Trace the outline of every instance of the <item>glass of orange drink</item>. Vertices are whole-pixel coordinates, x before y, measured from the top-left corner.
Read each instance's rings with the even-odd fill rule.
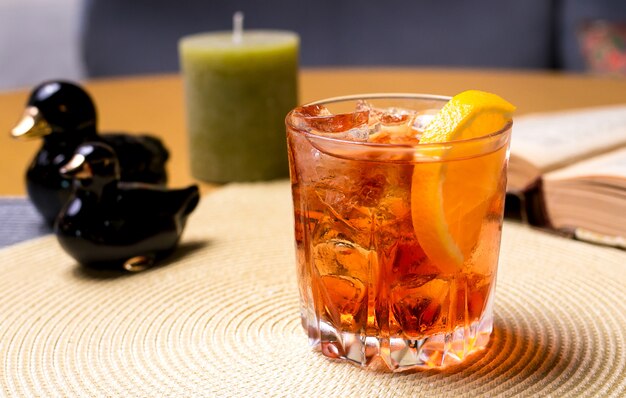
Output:
[[[474,90],[464,92],[452,98],[418,94],[378,94],[335,98],[297,107],[286,118],[291,181],[294,206],[297,267],[302,323],[311,343],[326,356],[345,360],[364,367],[384,364],[393,372],[416,368],[441,368],[461,362],[469,355],[486,347],[493,327],[492,311],[502,223],[513,106],[494,94]]]

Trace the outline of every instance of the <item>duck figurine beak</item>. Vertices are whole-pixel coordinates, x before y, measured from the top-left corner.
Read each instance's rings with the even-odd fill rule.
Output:
[[[59,169],[60,174],[66,177],[80,179],[88,179],[94,177],[91,169],[85,158],[82,154],[75,154],[70,161]]]
[[[29,139],[42,137],[52,133],[52,128],[48,122],[43,117],[37,107],[27,106],[21,119],[11,131],[12,138],[25,139]]]

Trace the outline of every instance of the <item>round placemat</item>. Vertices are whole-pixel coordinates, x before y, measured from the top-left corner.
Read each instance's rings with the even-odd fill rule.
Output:
[[[0,250],[0,392],[10,396],[406,396],[585,396],[618,397],[626,395],[626,252],[559,238],[512,223],[505,224],[495,305],[495,328],[489,347],[462,365],[442,371],[416,371],[396,374],[366,370],[326,358],[309,348],[300,326],[294,261],[291,201],[287,182],[231,185],[205,197],[191,218],[179,251],[162,266],[132,276],[87,272],[61,251],[53,235]]]

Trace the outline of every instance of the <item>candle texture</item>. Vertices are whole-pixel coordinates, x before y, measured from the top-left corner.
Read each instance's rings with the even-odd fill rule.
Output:
[[[285,115],[297,104],[297,77],[299,38],[295,33],[283,31],[242,31],[240,27],[233,32],[217,32],[200,34],[184,37],[179,43],[179,52],[185,89],[192,175],[201,180],[212,182],[250,181],[267,180],[288,176],[288,168],[284,122]]]

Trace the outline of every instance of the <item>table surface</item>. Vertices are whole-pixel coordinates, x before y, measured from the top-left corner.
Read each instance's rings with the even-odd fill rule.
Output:
[[[389,395],[486,395],[623,396],[625,391],[624,318],[624,252],[551,236],[515,223],[507,223],[503,239],[492,349],[450,372],[427,372],[405,375],[363,372],[321,358],[307,348],[297,317],[297,294],[292,251],[289,207],[288,182],[259,186],[233,185],[205,197],[188,225],[184,252],[174,263],[126,278],[92,275],[81,270],[50,237],[7,248],[0,263],[0,312],[2,316],[0,390],[17,396],[100,395],[128,396],[305,395],[336,395],[339,390],[357,396],[379,392]],[[420,92],[450,95],[472,87],[498,93],[518,106],[519,114],[626,102],[626,80],[542,72],[412,69],[332,69],[301,71],[301,102],[345,94],[372,92]],[[162,138],[172,153],[169,168],[171,187],[195,182],[189,174],[182,82],[177,74],[88,81],[84,83],[97,103],[102,131],[150,132]],[[0,180],[0,195],[24,195],[23,172],[40,143],[13,141],[7,133],[22,112],[29,90],[0,93]],[[205,193],[216,185],[200,184]],[[308,387],[314,380],[315,392]]]
[[[626,79],[537,71],[478,70],[469,69],[379,68],[371,69],[348,68],[342,69],[303,69],[300,75],[300,101],[304,102],[339,95],[374,92],[409,92],[453,95],[461,91],[472,88],[498,93],[518,107],[518,114],[611,104],[626,102]],[[187,139],[185,129],[183,86],[179,74],[93,80],[83,83],[95,99],[99,115],[98,124],[100,131],[124,131],[134,133],[148,132],[162,138],[172,154],[168,167],[171,187],[183,186],[195,182],[189,171]],[[29,89],[0,93],[0,170],[0,195],[23,195],[25,191],[23,172],[40,144],[36,141],[24,142],[12,140],[9,135],[10,130],[21,115],[29,93]],[[213,189],[215,185],[200,183],[203,192]]]

